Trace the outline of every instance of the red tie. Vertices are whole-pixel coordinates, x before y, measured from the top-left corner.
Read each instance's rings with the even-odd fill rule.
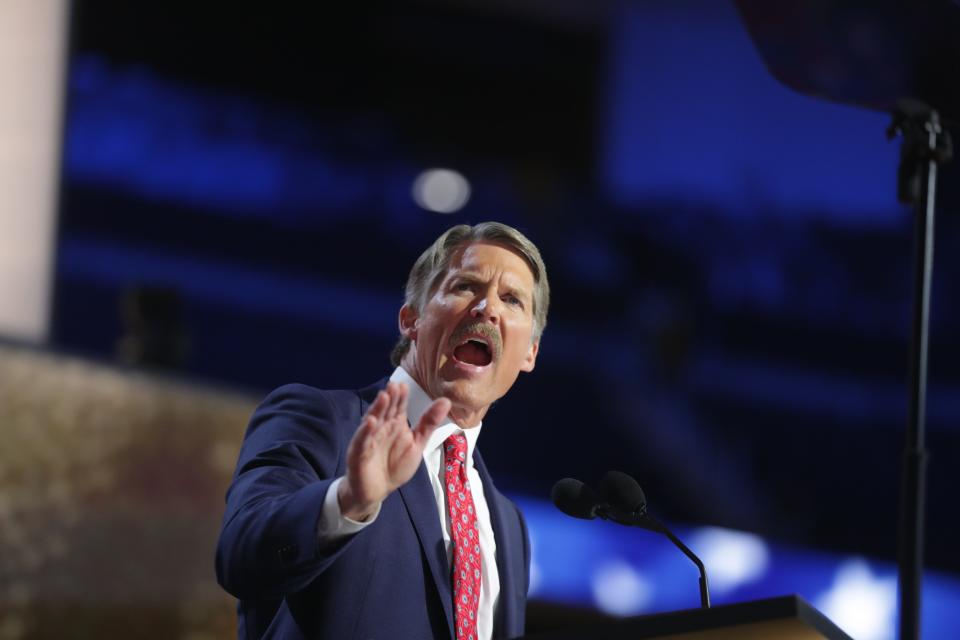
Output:
[[[446,496],[451,526],[451,536],[453,540],[453,564],[452,579],[454,596],[456,636],[457,640],[477,640],[477,618],[481,584],[481,562],[478,523],[468,480],[466,462],[467,442],[464,434],[454,434],[444,441],[444,453]]]

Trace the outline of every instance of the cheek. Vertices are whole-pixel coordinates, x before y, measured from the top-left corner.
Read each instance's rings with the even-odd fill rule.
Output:
[[[450,296],[439,295],[432,299],[424,315],[428,317],[435,322],[443,319],[455,311],[458,304],[458,298]]]
[[[426,321],[434,332],[438,332],[455,326],[462,317],[463,307],[465,306],[460,300],[456,299],[440,298],[432,306],[431,312],[426,319]]]
[[[528,329],[525,331],[518,331],[512,335],[509,344],[505,344],[505,352],[514,360],[518,361],[526,359],[530,349],[532,348],[532,331]]]
[[[420,339],[426,343],[425,346],[430,349],[438,348],[440,342],[442,342],[445,329],[445,325],[442,314],[431,314],[429,318],[423,318],[418,328],[418,332]]]

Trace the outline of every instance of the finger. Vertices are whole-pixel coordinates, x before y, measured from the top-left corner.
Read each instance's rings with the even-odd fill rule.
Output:
[[[451,403],[449,399],[441,397],[434,401],[421,418],[415,430],[415,436],[419,444],[425,444],[437,427],[444,423],[447,416],[451,408]]]
[[[398,384],[397,391],[396,401],[390,421],[386,428],[389,430],[389,438],[395,439],[409,429],[406,414],[406,404],[408,396],[408,391],[405,385]]]
[[[385,420],[392,421],[396,418],[398,407],[402,393],[402,387],[398,383],[390,382],[387,387],[390,398],[390,402],[385,414]]]
[[[385,429],[383,428],[385,424],[384,413],[386,412],[389,399],[385,393],[381,392],[383,395],[378,395],[377,399],[365,415],[358,431],[363,431],[365,437],[367,441],[381,441],[384,435]]]
[[[348,476],[354,472],[355,468],[365,457],[365,451],[368,447],[372,439],[368,429],[362,428],[355,433],[348,446],[346,456],[346,461]]]
[[[389,423],[383,420],[377,419],[371,426],[370,430],[372,443],[378,443],[378,444],[384,441],[389,435]]]
[[[383,414],[389,403],[389,397],[382,389],[377,395],[373,403],[370,404],[364,417],[371,416],[382,419]]]
[[[393,412],[391,416],[391,431],[399,431],[401,427],[405,428],[407,423],[406,416],[406,408],[408,396],[408,389],[406,385],[398,383],[396,390],[395,404],[392,408]]]
[[[389,431],[388,415],[390,411],[391,397],[389,387],[378,393],[377,397],[365,416],[360,428],[365,431],[364,445],[359,451],[369,452],[385,440]]]
[[[362,418],[360,424],[355,433],[355,437],[367,437],[373,434],[382,421],[373,411],[368,411]]]
[[[401,393],[401,397],[399,405],[397,419],[402,423],[404,427],[407,427],[408,419],[408,412],[409,390],[408,385],[400,383]]]

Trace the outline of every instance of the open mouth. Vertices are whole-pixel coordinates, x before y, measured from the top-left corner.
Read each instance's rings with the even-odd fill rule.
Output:
[[[484,339],[477,337],[472,337],[467,339],[456,347],[453,352],[453,356],[456,361],[467,364],[480,367],[489,365],[492,361],[492,351],[490,346]]]

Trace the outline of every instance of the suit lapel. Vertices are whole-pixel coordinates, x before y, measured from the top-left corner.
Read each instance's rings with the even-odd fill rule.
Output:
[[[421,463],[413,478],[398,489],[418,536],[419,541],[437,587],[447,620],[451,636],[453,638],[454,630],[452,603],[452,595],[448,565],[438,514],[436,501],[425,464]]]
[[[503,637],[516,626],[515,622],[516,611],[513,605],[517,595],[514,563],[510,562],[506,555],[512,551],[511,546],[517,543],[516,536],[509,536],[507,524],[511,514],[505,510],[510,506],[493,484],[492,479],[486,468],[478,448],[474,453],[474,464],[482,480],[484,493],[491,519],[491,523],[497,547],[496,558],[500,586],[499,605],[495,613],[493,637]]]

